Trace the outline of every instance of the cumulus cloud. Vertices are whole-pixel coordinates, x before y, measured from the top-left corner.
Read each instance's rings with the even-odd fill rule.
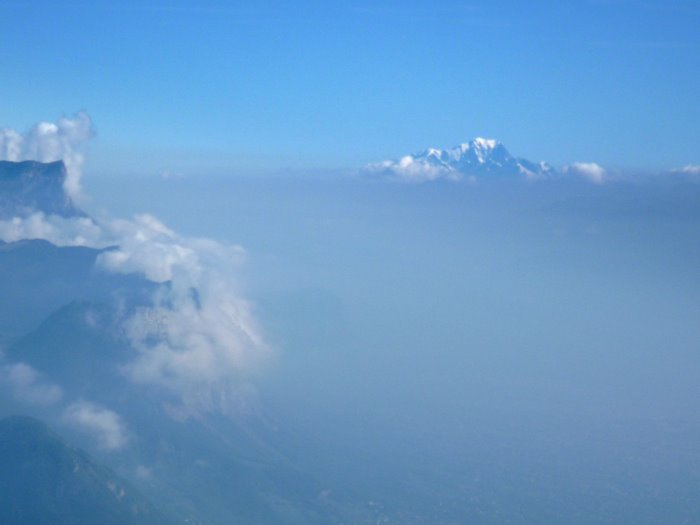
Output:
[[[456,181],[461,179],[461,175],[451,167],[443,164],[437,164],[428,160],[408,155],[397,161],[385,161],[368,165],[366,171],[373,174],[387,175],[401,181],[418,183],[438,180],[442,179],[447,180]]]
[[[19,401],[33,405],[44,406],[50,406],[60,401],[63,395],[62,389],[57,385],[53,384],[42,375],[29,365],[21,362],[20,363],[8,364],[0,367],[0,381],[8,387],[15,398]]]
[[[67,422],[77,427],[95,439],[100,448],[111,451],[124,448],[129,442],[127,429],[120,416],[115,412],[96,404],[85,401],[80,401],[71,404],[65,409],[64,418]]]
[[[577,162],[569,165],[564,168],[564,173],[577,175],[595,184],[603,184],[607,178],[607,173],[605,169],[596,163],[592,163]]]
[[[82,111],[71,117],[63,117],[54,122],[40,122],[24,133],[20,133],[12,129],[0,129],[0,160],[18,161],[25,160],[34,160],[44,162],[62,160],[66,166],[67,175],[64,185],[65,192],[74,199],[79,199],[81,195],[81,187],[80,182],[84,157],[80,147],[94,135],[94,130],[91,118],[86,112]]]

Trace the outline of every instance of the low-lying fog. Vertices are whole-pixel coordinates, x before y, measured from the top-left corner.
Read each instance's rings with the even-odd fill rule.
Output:
[[[103,207],[118,217],[148,211],[179,232],[242,244],[248,254],[239,282],[275,355],[254,380],[264,410],[287,434],[311,469],[345,479],[349,486],[400,505],[471,507],[502,523],[536,517],[542,524],[568,515],[571,523],[673,523],[700,518],[700,457],[700,184],[654,180],[597,185],[578,181],[403,184],[330,176],[134,178],[111,179],[94,175],[85,183],[96,213]]]

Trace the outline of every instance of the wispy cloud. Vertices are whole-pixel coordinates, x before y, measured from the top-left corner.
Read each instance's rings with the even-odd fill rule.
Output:
[[[700,175],[700,165],[696,165],[691,164],[684,166],[684,167],[673,170],[674,172],[683,174],[694,175]]]
[[[684,180],[695,183],[700,182],[700,165],[694,164],[689,164],[682,167],[671,170],[671,174]]]

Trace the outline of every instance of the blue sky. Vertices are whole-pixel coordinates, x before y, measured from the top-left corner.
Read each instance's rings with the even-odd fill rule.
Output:
[[[501,139],[515,155],[560,164],[577,161],[594,161],[610,167],[645,169],[671,168],[700,162],[700,4],[686,0],[531,2],[428,2],[420,1],[278,2],[162,1],[154,2],[41,2],[0,0],[0,67],[2,71],[0,125],[24,130],[36,122],[86,109],[95,120],[98,136],[91,146],[89,170],[133,173],[274,170],[288,168],[351,168],[433,146],[448,147],[478,135]]]

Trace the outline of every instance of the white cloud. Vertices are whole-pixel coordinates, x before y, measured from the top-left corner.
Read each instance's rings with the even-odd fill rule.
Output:
[[[11,219],[0,221],[0,240],[7,242],[13,242],[24,239],[44,239],[58,246],[85,246],[100,247],[110,245],[105,237],[103,228],[88,217],[74,218],[66,218],[54,215],[45,216],[41,211],[26,217],[15,217]]]
[[[73,118],[65,117],[61,118],[54,122],[41,122],[33,126],[30,130],[23,134],[8,128],[0,129],[0,160],[18,161],[25,160],[34,160],[44,162],[62,160],[66,166],[67,176],[64,185],[65,192],[74,199],[79,199],[81,195],[81,188],[80,181],[84,159],[83,153],[80,151],[81,145],[87,141],[94,135],[94,131],[91,119],[86,112],[80,111]]]
[[[116,412],[87,401],[80,401],[71,404],[65,409],[64,416],[65,420],[89,434],[96,440],[99,447],[106,450],[118,450],[124,448],[129,442],[127,429],[121,418]]]
[[[378,174],[387,175],[402,181],[419,183],[442,179],[456,181],[461,179],[461,175],[449,166],[433,163],[427,160],[408,155],[403,157],[398,161],[384,161],[379,163],[371,164],[366,167],[366,172]]]
[[[605,169],[596,163],[590,163],[576,162],[564,167],[564,172],[568,174],[569,173],[580,176],[595,184],[603,184],[607,178],[607,173]]]
[[[125,371],[133,381],[144,384],[157,385],[180,394],[182,402],[191,410],[227,412],[237,396],[237,384],[266,354],[266,348],[246,300],[238,293],[234,273],[242,258],[242,249],[236,246],[228,246],[206,239],[181,238],[172,232],[156,227],[157,234],[147,242],[133,240],[114,252],[106,252],[103,264],[112,271],[129,271],[140,267],[154,280],[170,280],[169,284],[154,295],[152,305],[138,309],[126,324],[126,333],[139,353],[139,357],[125,367]]]
[[[19,161],[22,157],[22,148],[24,139],[22,135],[13,129],[3,128],[5,129],[0,129],[0,160]]]
[[[102,254],[97,263],[107,270],[116,273],[141,273],[148,279],[158,283],[172,280],[177,272],[181,272],[185,275],[197,274],[201,271],[198,265],[197,252],[189,245],[192,241],[180,237],[150,214],[135,215],[134,220],[114,220],[108,226],[111,236],[119,247]]]
[[[684,167],[673,170],[674,172],[684,174],[691,175],[695,176],[700,175],[700,165],[694,165],[690,164],[685,166]]]
[[[0,381],[9,387],[14,397],[19,401],[33,405],[47,406],[52,405],[60,401],[63,395],[62,389],[49,381],[29,365],[21,362],[20,363],[8,364],[0,367]]]

